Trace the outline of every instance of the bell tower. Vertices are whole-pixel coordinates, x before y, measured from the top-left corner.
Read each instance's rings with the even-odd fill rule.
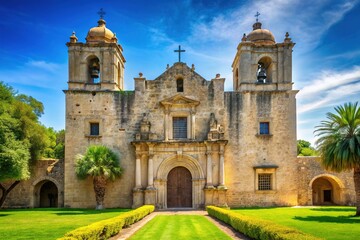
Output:
[[[232,65],[233,75],[233,85],[234,91],[251,90],[255,89],[257,85],[264,85],[260,89],[267,88],[274,90],[290,90],[292,87],[292,49],[295,44],[291,40],[288,33],[286,33],[284,41],[281,43],[276,43],[274,36],[269,30],[261,28],[262,24],[257,21],[253,25],[253,31],[248,34],[249,35],[244,34],[237,48],[237,52]]]
[[[85,43],[79,42],[74,32],[70,38],[70,40],[66,45],[68,46],[69,66],[69,73],[68,90],[86,90],[90,91],[103,90],[124,90],[124,67],[125,59],[122,53],[123,50],[117,39],[116,35],[106,27],[106,23],[103,17],[103,11],[98,22],[98,26],[91,28],[87,35]]]

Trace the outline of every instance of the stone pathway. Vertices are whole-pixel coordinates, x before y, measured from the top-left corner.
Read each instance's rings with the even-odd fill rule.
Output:
[[[216,219],[209,216],[206,211],[198,210],[169,210],[167,211],[158,211],[154,212],[127,228],[122,229],[120,233],[113,237],[109,239],[112,240],[123,240],[127,239],[140,229],[142,227],[156,216],[159,215],[202,215],[204,216],[226,234],[229,236],[233,239],[247,240],[251,240],[252,239],[236,231],[230,226]]]

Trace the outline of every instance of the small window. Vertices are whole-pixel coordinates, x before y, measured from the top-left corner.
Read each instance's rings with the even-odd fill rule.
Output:
[[[173,138],[176,139],[186,139],[187,137],[187,117],[173,117]]]
[[[99,134],[99,123],[90,123],[90,135],[93,136],[98,136]]]
[[[269,127],[269,122],[260,122],[260,132],[259,130],[260,135],[268,135],[270,134]]]
[[[272,190],[272,185],[271,181],[272,177],[272,174],[271,174],[265,173],[267,174],[259,174],[258,177],[258,190]]]
[[[176,83],[177,81],[177,92],[183,92],[184,91],[183,84],[183,79],[177,79]]]

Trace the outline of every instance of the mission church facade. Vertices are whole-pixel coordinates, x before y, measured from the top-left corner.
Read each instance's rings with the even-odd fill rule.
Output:
[[[56,206],[75,207],[95,207],[95,198],[91,180],[78,180],[75,173],[75,159],[77,154],[84,154],[90,144],[102,144],[108,146],[120,155],[121,165],[124,170],[122,177],[107,185],[104,207],[136,207],[146,204],[154,204],[158,209],[175,208],[200,208],[208,205],[241,206],[304,205],[329,203],[338,204],[350,204],[354,202],[354,187],[351,173],[334,174],[324,171],[314,158],[297,158],[296,119],[296,95],[298,91],[293,89],[292,74],[292,53],[294,45],[287,32],[282,42],[276,42],[270,30],[262,29],[260,21],[255,23],[251,32],[243,37],[236,50],[232,66],[233,76],[233,91],[224,91],[224,79],[218,74],[211,80],[204,79],[195,69],[180,61],[170,66],[154,80],[147,79],[141,74],[136,78],[134,91],[124,91],[125,60],[123,50],[116,37],[105,25],[105,21],[101,17],[97,26],[90,29],[84,42],[79,42],[74,33],[68,42],[69,66],[68,88],[64,90],[66,97],[66,117],[65,158],[62,173],[52,177],[50,170],[45,177],[36,177],[28,183],[30,190],[27,206],[39,206],[48,199],[42,189],[45,183],[52,182],[56,189]],[[39,200],[42,195],[45,200]],[[51,192],[50,186],[46,191]]]

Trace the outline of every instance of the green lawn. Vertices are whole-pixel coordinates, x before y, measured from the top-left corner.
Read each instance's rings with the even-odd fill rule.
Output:
[[[158,240],[165,239],[172,239],[179,240],[184,239],[188,240],[192,239],[196,240],[201,239],[209,239],[213,240],[218,239],[232,239],[224,233],[219,229],[204,216],[194,215],[159,215],[150,221],[130,238],[131,240],[142,239],[154,239]]]
[[[355,207],[336,207],[333,206],[329,207],[299,208],[282,207],[284,208],[255,208],[233,209],[232,210],[241,214],[255,216],[264,219],[270,220],[277,223],[298,229],[309,234],[331,240],[356,240],[360,239],[360,217],[354,217],[355,211]]]
[[[122,213],[130,210],[128,209],[109,209],[98,211],[100,210],[78,209],[58,209],[34,209],[0,210],[0,239],[13,240],[21,240],[19,239],[28,240],[33,239],[40,240],[42,239],[47,240],[56,239],[63,236],[65,233],[78,227],[87,225],[97,221],[117,216]]]

